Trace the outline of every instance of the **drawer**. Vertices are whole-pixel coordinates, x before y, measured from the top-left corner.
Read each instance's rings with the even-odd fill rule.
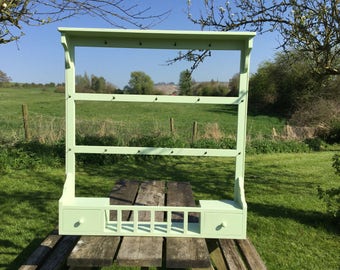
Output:
[[[103,232],[104,226],[104,216],[103,218],[104,211],[98,210],[80,210],[64,209],[62,213],[62,218],[61,223],[62,232],[60,233],[67,234],[80,234],[78,233],[87,234],[97,234]]]
[[[203,222],[202,223],[202,232],[205,237],[220,238],[229,237],[235,238],[239,238],[243,236],[243,234],[245,238],[245,224],[246,220],[243,214],[226,213],[216,212],[209,212],[205,213]]]

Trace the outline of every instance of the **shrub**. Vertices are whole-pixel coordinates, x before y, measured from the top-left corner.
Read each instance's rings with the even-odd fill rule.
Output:
[[[327,143],[330,144],[340,143],[340,120],[338,120],[331,122],[328,126],[324,126],[318,129],[316,133],[316,135]]]
[[[220,140],[210,139],[212,138],[209,139],[202,139],[198,140],[191,145],[194,148],[201,148],[224,149],[232,149],[236,148],[236,139],[226,138]]]
[[[340,225],[340,186],[333,188],[328,189],[324,189],[319,186],[317,190],[319,198],[323,200],[326,204],[328,212],[338,225]],[[332,159],[333,161],[332,167],[335,169],[335,174],[340,176],[340,156],[339,154],[335,154]]]
[[[121,159],[122,155],[106,154],[108,155],[100,154],[78,154],[76,157],[77,164],[78,163],[90,165],[107,165],[112,164],[116,162]],[[119,145],[119,140],[116,138],[112,136],[101,136],[103,137],[95,136],[80,136],[78,135],[76,139],[77,144],[80,145],[104,146],[115,146]]]
[[[247,146],[247,153],[259,154],[270,153],[290,153],[309,152],[310,150],[309,146],[306,143],[298,141],[292,140],[286,141],[282,140],[266,140],[261,139],[257,140],[252,140]]]
[[[204,82],[198,83],[195,84],[192,90],[193,91],[193,95],[204,96],[226,96],[230,91],[228,87],[228,84],[226,83],[215,81],[211,80],[213,81],[208,82]]]
[[[22,169],[34,170],[41,167],[42,162],[41,160],[36,153],[28,151],[23,150],[25,149],[19,148],[1,148],[0,151],[0,172],[4,174],[9,173],[13,170],[24,170]]]
[[[324,143],[321,138],[317,137],[315,138],[308,138],[304,140],[304,143],[308,145],[311,150],[316,151],[320,151],[322,148]]]
[[[157,136],[157,134],[154,135],[138,137],[131,139],[129,143],[128,142],[129,146],[135,146],[156,147],[165,147],[169,148],[173,147],[179,148],[184,147],[188,147],[188,145],[184,142],[177,138],[173,136]]]
[[[55,93],[65,93],[65,86],[63,85],[58,85],[55,89]]]
[[[53,167],[56,168],[61,166],[64,164],[65,154],[65,145],[64,141],[60,141],[53,144],[48,144],[42,143],[37,140],[26,142],[20,142],[15,145],[16,149],[24,152],[35,157],[36,159],[40,160],[40,163],[45,165],[49,167]]]
[[[6,174],[10,172],[10,167],[8,155],[8,149],[0,148],[0,174]]]
[[[311,101],[307,101],[302,103],[299,108],[295,111],[290,120],[290,124],[297,126],[312,126],[316,127],[329,128],[331,125],[331,123],[337,120],[339,116],[339,110],[340,102],[338,99],[318,98]]]
[[[340,120],[336,120],[338,121],[334,121],[330,124],[330,128],[329,130],[326,138],[325,139],[326,142],[331,144],[336,143],[340,143]]]
[[[334,168],[336,172],[335,173],[340,176],[340,156],[339,154],[335,154],[332,159],[333,161],[332,167]]]

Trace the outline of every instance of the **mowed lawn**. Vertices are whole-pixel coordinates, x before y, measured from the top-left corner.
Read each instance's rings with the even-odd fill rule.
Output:
[[[335,186],[337,181],[331,165],[332,152],[321,152],[317,153],[248,155],[246,163],[246,195],[249,209],[248,214],[248,236],[253,242],[269,269],[338,269],[339,265],[340,238],[339,233],[327,214],[325,203],[317,198],[317,189],[319,185],[325,188]],[[16,269],[49,232],[56,226],[58,213],[57,207],[64,180],[63,168],[50,168],[40,163],[33,170],[10,170],[0,177],[1,206],[0,213],[0,269]],[[190,181],[197,199],[214,199],[230,197],[233,183],[233,163],[220,158],[168,158],[140,160],[124,159],[114,164],[100,167],[91,166],[79,167],[77,174],[77,196],[107,196],[114,183],[119,179],[181,181]]]

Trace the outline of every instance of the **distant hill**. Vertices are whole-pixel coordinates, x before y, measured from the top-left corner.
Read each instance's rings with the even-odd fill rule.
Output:
[[[179,91],[179,88],[177,84],[173,83],[158,83],[154,85],[154,88],[160,91],[165,95],[178,95]]]

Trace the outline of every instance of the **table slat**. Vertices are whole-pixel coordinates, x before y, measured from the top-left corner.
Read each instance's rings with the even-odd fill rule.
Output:
[[[117,261],[119,265],[129,266],[152,267],[158,267],[162,266],[162,257],[163,237],[124,237],[117,257]],[[164,206],[164,199],[165,201],[164,190],[165,187],[164,182],[158,181],[154,181],[150,182],[142,183],[135,202],[136,205],[147,205]],[[150,212],[140,211],[138,217],[138,221],[150,221]],[[155,212],[155,221],[163,221],[163,212]],[[133,215],[129,220],[133,220]]]
[[[108,266],[112,265],[113,260],[122,237],[106,236],[82,236],[72,251],[67,262],[69,266],[76,266],[95,267]],[[110,193],[110,204],[130,205],[134,203],[139,185],[138,181],[118,181]],[[110,219],[116,219],[116,211],[110,211]],[[123,220],[128,220],[129,212],[123,212]]]
[[[230,239],[219,239],[220,246],[222,251],[225,258],[228,269],[233,270],[245,270],[248,268],[246,268],[240,255],[237,250],[237,247],[234,241]]]
[[[248,265],[250,270],[265,270],[267,269],[265,265],[260,256],[253,245],[249,240],[250,239],[247,239],[243,240],[236,240],[237,243],[240,248],[240,249],[244,255],[246,261]]]
[[[167,268],[206,268],[210,267],[209,253],[206,244],[205,239],[197,238],[174,238],[170,237],[166,239],[166,264]],[[195,206],[195,203],[190,183],[180,182],[169,182],[167,186],[167,206]],[[172,220],[177,222],[184,219],[182,215],[174,213],[172,216]],[[189,215],[189,222],[194,222],[198,218],[194,215]]]

